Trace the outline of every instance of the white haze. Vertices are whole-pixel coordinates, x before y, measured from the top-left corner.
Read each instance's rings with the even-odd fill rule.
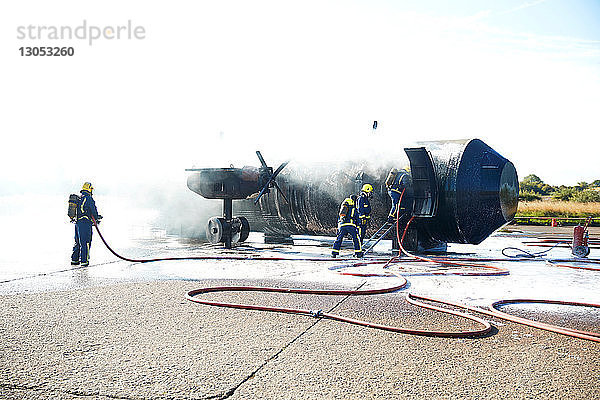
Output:
[[[98,195],[125,196],[132,205],[160,208],[175,226],[186,220],[204,226],[204,214],[220,210],[220,201],[205,201],[187,189],[185,167],[259,165],[254,150],[261,150],[268,163],[275,168],[286,159],[303,164],[352,158],[378,160],[393,153],[404,159],[402,148],[420,140],[480,138],[514,163],[521,177],[534,172],[550,184],[569,184],[600,179],[600,166],[595,157],[599,145],[600,75],[598,42],[498,29],[485,18],[491,13],[464,14],[407,10],[392,2],[305,1],[127,2],[24,1],[3,3],[0,7],[0,50],[3,55],[0,100],[3,155],[0,161],[0,196],[53,194],[66,195],[79,190],[82,181],[93,181]],[[17,25],[78,25],[84,19],[95,25],[123,24],[129,20],[146,28],[146,40],[97,42],[92,46],[73,41],[76,53],[73,58],[20,58],[16,49],[27,44],[16,39]],[[510,12],[523,12],[515,1]],[[375,132],[371,126],[375,119],[380,124]]]

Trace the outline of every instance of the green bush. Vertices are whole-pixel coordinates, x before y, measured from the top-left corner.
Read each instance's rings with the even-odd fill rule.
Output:
[[[592,190],[582,190],[584,191],[575,192],[571,198],[572,201],[581,202],[600,202],[600,191]]]
[[[577,193],[577,190],[573,188],[567,187],[561,187],[552,194],[552,197],[557,200],[566,201],[571,201],[573,196]]]
[[[525,191],[521,191],[519,194],[519,200],[524,201],[537,201],[542,200],[542,197],[538,194],[532,191],[526,190]]]
[[[531,174],[522,179],[524,180],[519,183],[520,191],[523,192],[529,192],[534,193],[540,195],[549,195],[554,189],[551,185],[545,184],[537,175]]]
[[[600,185],[600,180],[594,180],[591,184],[584,181],[579,182],[574,186],[551,186],[543,182],[541,178],[534,174],[529,174],[519,184],[520,191],[519,200],[526,201],[530,201],[543,200],[542,196],[552,196],[553,199],[561,201],[588,202],[600,202],[600,191],[596,190]]]

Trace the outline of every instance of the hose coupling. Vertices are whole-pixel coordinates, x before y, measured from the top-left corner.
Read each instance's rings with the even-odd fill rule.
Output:
[[[312,311],[310,311],[310,315],[315,318],[322,318],[323,316],[323,311],[321,308],[320,310]]]

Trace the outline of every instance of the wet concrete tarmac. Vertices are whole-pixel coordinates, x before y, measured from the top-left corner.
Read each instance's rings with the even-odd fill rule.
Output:
[[[322,261],[195,260],[134,263],[116,259],[94,235],[91,265],[86,268],[69,266],[71,225],[57,223],[33,253],[18,245],[3,252],[0,267],[0,338],[5,345],[0,354],[0,390],[5,398],[123,399],[338,398],[600,398],[597,383],[598,345],[496,319],[494,334],[479,340],[425,338],[396,334],[306,317],[209,307],[186,302],[184,293],[202,286],[225,285],[261,285],[291,287],[362,289],[396,285],[399,278],[342,276],[337,271],[381,272],[381,265],[353,267],[353,260],[331,260],[328,256],[333,238],[296,237],[295,245],[265,245],[260,234],[252,234],[247,244],[231,251],[199,241],[179,238],[153,226],[142,224],[131,230],[103,222],[102,231],[113,248],[127,257],[222,256],[236,255],[285,257],[292,259],[322,257]],[[332,310],[343,315],[400,326],[459,330],[465,323],[406,305],[401,297],[407,291],[481,307],[503,298],[538,298],[600,303],[600,272],[553,267],[539,261],[511,261],[502,255],[502,249],[511,246],[539,252],[545,248],[527,247],[524,242],[543,237],[568,238],[573,228],[546,228],[510,227],[511,232],[498,232],[478,246],[450,244],[449,257],[499,258],[491,264],[508,269],[511,274],[500,276],[432,275],[442,269],[417,263],[402,263],[391,267],[410,281],[406,290],[386,296],[360,296],[341,299],[329,296],[227,295],[228,300]],[[516,305],[505,310],[525,316],[597,332],[600,328],[600,312],[594,309],[541,305]],[[568,248],[552,249],[546,258],[571,258]],[[390,242],[383,242],[373,257],[388,257]],[[14,224],[11,237],[19,233],[20,225]],[[592,249],[590,258],[599,258],[598,249]]]
[[[128,282],[143,282],[167,280],[233,279],[283,279],[292,282],[317,282],[325,286],[329,284],[354,285],[360,279],[337,274],[338,269],[354,265],[352,261],[333,261],[328,257],[333,238],[300,236],[295,237],[295,245],[270,245],[262,243],[262,234],[252,233],[244,245],[230,250],[198,240],[180,238],[150,225],[140,225],[125,233],[107,224],[100,227],[109,244],[121,255],[131,258],[146,258],[200,256],[226,257],[239,255],[290,258],[286,261],[224,260],[202,260],[164,261],[149,263],[133,263],[120,260],[110,253],[95,232],[90,267],[70,266],[69,237],[72,233],[72,225],[62,223],[60,233],[43,240],[35,252],[8,248],[3,251],[0,260],[0,294],[30,293],[61,290],[69,290]],[[509,226],[478,245],[449,244],[447,255],[451,257],[489,258],[500,259],[489,264],[510,270],[509,276],[468,277],[431,275],[440,267],[427,267],[420,263],[402,263],[402,269],[391,267],[408,278],[411,290],[419,294],[435,296],[450,300],[461,300],[473,305],[485,305],[502,298],[542,298],[600,303],[600,272],[552,267],[540,260],[513,261],[502,254],[502,249],[512,247],[540,253],[548,248],[527,246],[526,243],[544,238],[569,240],[573,228],[525,227]],[[389,258],[391,245],[390,241],[382,241],[368,258]],[[573,258],[568,248],[554,248],[545,254],[545,259],[566,259]],[[392,285],[394,278],[372,278],[369,283],[375,285]],[[378,272],[381,266],[352,267],[353,272]],[[600,258],[600,249],[592,249],[589,258]],[[292,260],[323,257],[323,262]],[[517,250],[505,250],[507,255],[517,255]],[[597,236],[596,228],[592,228],[591,237]],[[20,235],[13,230],[12,235]]]

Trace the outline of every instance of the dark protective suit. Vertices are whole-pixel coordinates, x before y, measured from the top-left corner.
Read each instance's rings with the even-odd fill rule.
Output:
[[[75,229],[75,242],[71,259],[71,264],[76,265],[80,262],[84,266],[89,265],[89,256],[92,238],[92,216],[97,222],[102,218],[98,213],[96,206],[91,194],[87,191],[81,191],[81,198],[78,206]]]
[[[369,199],[367,193],[361,192],[357,200],[357,209],[359,220],[359,230],[361,243],[363,243],[366,232],[371,216],[371,207]]]
[[[354,246],[355,256],[361,258],[363,255],[358,235],[359,233],[358,226],[359,222],[358,213],[354,201],[349,198],[345,199],[340,208],[338,226],[338,235],[333,245],[332,256],[338,256],[343,240],[346,235],[350,235],[353,241]]]
[[[400,247],[397,232],[401,238],[406,226],[412,214],[413,199],[409,190],[406,190],[410,185],[408,173],[400,169],[392,182],[388,187],[388,193],[392,201],[392,205],[388,217],[388,222],[394,222],[398,221],[398,228],[392,230],[392,255],[398,255]]]
[[[403,171],[399,171],[395,178],[393,182],[388,188],[388,194],[392,201],[392,206],[388,215],[390,222],[396,218],[396,213],[401,197],[403,198],[402,204],[400,206],[401,210],[406,207],[401,207],[406,203],[404,197],[407,197],[407,194],[402,195],[403,191],[409,186],[409,178],[407,173]]]

